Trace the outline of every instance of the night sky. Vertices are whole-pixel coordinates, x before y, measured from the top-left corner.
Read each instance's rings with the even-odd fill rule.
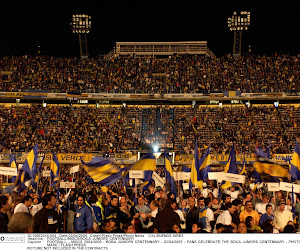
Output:
[[[92,16],[92,30],[88,37],[88,44],[90,55],[95,56],[109,52],[114,46],[116,41],[208,41],[208,47],[219,57],[228,53],[232,53],[233,39],[233,34],[227,26],[227,18],[231,16],[234,11],[246,10],[251,12],[251,25],[248,31],[243,33],[243,52],[247,51],[250,44],[254,54],[261,54],[288,53],[292,55],[300,54],[300,2],[295,3],[284,1],[279,3],[271,2],[248,2],[223,1],[219,3],[214,1],[103,1],[98,0],[96,4],[86,1],[75,2],[77,1],[61,2],[49,1],[10,3],[1,3],[2,10],[0,16],[1,24],[0,56],[32,54],[36,53],[37,47],[41,45],[42,54],[61,57],[72,57],[79,56],[78,36],[71,32],[70,25],[73,14],[88,14]]]

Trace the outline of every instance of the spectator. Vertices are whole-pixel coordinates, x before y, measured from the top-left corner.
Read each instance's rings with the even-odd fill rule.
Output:
[[[158,228],[158,231],[162,233],[164,233],[170,231],[175,224],[180,224],[180,219],[178,215],[174,210],[176,209],[176,201],[173,199],[168,199],[166,203],[166,205],[164,209],[157,214],[155,222],[154,227]]]
[[[10,209],[10,204],[9,206],[8,198],[5,196],[0,196],[0,233],[7,233],[8,231],[8,230],[7,226],[9,221],[8,216],[7,214]]]
[[[84,233],[93,228],[93,218],[91,209],[85,204],[85,197],[82,195],[78,195],[77,198],[77,206],[75,219],[74,224],[74,228],[77,233]]]
[[[203,227],[202,223],[200,221],[198,222],[193,224],[192,227],[192,233],[206,233],[208,232],[204,230]]]
[[[179,224],[175,224],[171,227],[173,228],[171,229],[177,233],[182,233],[181,225]]]
[[[25,196],[22,202],[23,203],[20,203],[16,206],[14,210],[14,214],[19,212],[23,212],[30,213],[30,209],[29,208],[31,207],[32,203],[32,197],[30,196]]]
[[[246,222],[247,230],[249,233],[257,233],[262,231],[260,227],[256,225],[254,225],[254,221],[253,217],[249,216],[246,218]]]
[[[134,227],[131,223],[127,222],[128,223],[123,224],[123,228],[122,228],[125,234],[126,233],[134,233]]]
[[[193,197],[189,197],[188,199],[188,203],[189,209],[187,213],[186,220],[186,231],[187,233],[191,233],[192,231],[192,226],[193,224],[198,222],[199,215],[198,210],[195,206],[195,198]]]
[[[221,224],[225,226],[223,227],[230,228],[232,225],[232,216],[231,216],[236,210],[236,206],[231,203],[226,203],[225,209],[218,217],[216,221],[216,225],[218,224]],[[216,226],[215,227],[214,232],[216,232]]]
[[[39,211],[43,208],[42,201],[41,203],[38,197],[34,197],[36,198],[33,198],[32,202],[32,206],[29,208],[30,210],[31,215],[33,216]]]
[[[119,201],[117,196],[115,195],[113,195],[110,200],[110,204],[108,204],[105,208],[105,218],[107,219],[112,218],[116,218],[117,216],[118,209],[118,205]]]
[[[8,232],[13,233],[33,233],[33,217],[30,213],[26,212],[18,212],[14,214],[13,215],[10,219],[8,225]]]
[[[237,233],[247,233],[247,228],[246,223],[242,222],[240,222],[237,227]]]
[[[250,201],[246,201],[245,206],[245,210],[240,213],[240,221],[245,222],[246,222],[246,218],[249,216],[251,216],[254,220],[254,225],[258,226],[259,225],[259,221],[260,219],[258,213],[254,210],[253,209],[252,202]]]
[[[45,194],[43,198],[43,208],[35,214],[33,224],[33,232],[36,233],[57,233],[58,229],[58,216],[57,212],[53,209],[55,207],[56,203],[56,198],[54,194]]]
[[[148,222],[147,219],[145,216],[144,218],[146,218],[145,221],[142,216],[141,215],[144,214],[149,214],[151,212],[150,208],[145,205],[144,206],[145,200],[143,195],[139,197],[138,198],[138,203],[135,207],[136,211],[139,212],[140,216],[139,216],[138,220],[139,219],[141,223],[143,229],[146,229],[147,227]]]
[[[278,205],[278,210],[274,212],[274,226],[279,232],[283,232],[285,227],[289,221],[293,221],[293,217],[292,213],[288,210],[285,210],[285,205],[286,205],[284,200],[281,200],[279,204]]]
[[[262,214],[260,221],[260,225],[263,225],[266,220],[271,219],[273,222],[274,220],[274,218],[272,206],[271,204],[267,204],[266,207],[266,213]]]

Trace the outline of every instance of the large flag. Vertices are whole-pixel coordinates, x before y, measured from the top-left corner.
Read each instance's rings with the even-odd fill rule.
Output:
[[[18,181],[17,186],[19,185],[21,189],[21,190],[26,189],[30,186],[30,182],[29,182],[31,179],[31,177],[28,172],[24,171],[24,169],[21,169],[19,173],[19,177],[20,176]]]
[[[35,144],[35,145],[31,151],[29,153],[26,160],[24,162],[23,166],[23,170],[29,174],[34,181],[36,174],[37,176],[37,169],[36,165],[38,154],[38,144]]]
[[[174,178],[173,171],[169,158],[167,156],[166,151],[164,152],[165,164],[165,170],[166,178],[166,182],[170,184],[170,191],[176,195],[174,196],[177,196],[177,192],[176,183]]]
[[[85,170],[93,180],[95,182],[97,182],[103,186],[109,186],[113,184],[119,180],[122,179],[122,174],[124,170],[125,172],[125,168],[121,168],[119,167],[110,160],[108,159],[104,159],[100,157],[96,157],[89,162],[90,163],[85,163],[85,162],[81,160]]]
[[[229,156],[228,161],[225,167],[224,172],[228,173],[237,174],[239,173],[237,167],[236,160],[236,156],[235,152],[234,145],[233,145],[230,152]],[[235,184],[228,181],[223,181],[220,186],[222,188],[220,189],[225,189]]]
[[[208,146],[207,148],[204,155],[201,158],[199,162],[199,170],[197,175],[198,185],[202,190],[202,183],[208,179],[208,172],[210,172],[210,149]]]
[[[291,180],[293,181],[300,180],[300,153],[297,141],[296,141],[293,155],[289,165],[290,165],[290,170]]]
[[[38,168],[37,169],[37,175],[36,175],[34,180],[33,183],[33,188],[35,188],[38,194],[40,191],[38,190],[39,186],[38,188],[39,183],[37,182],[39,182],[40,174],[42,169],[42,165],[45,158],[45,154],[46,155],[45,153],[42,159]]]
[[[288,178],[288,171],[283,167],[269,160],[258,160],[260,161],[254,162],[253,166],[255,171],[263,181],[276,182],[280,182],[281,179],[282,181],[282,178]]]
[[[241,175],[246,175],[246,166],[245,153],[244,156],[242,167],[239,173]]]
[[[197,179],[198,173],[200,166],[198,151],[197,140],[197,138],[195,144],[194,156],[191,169],[191,172],[189,185],[189,189],[192,189],[196,184],[198,180]]]
[[[144,181],[151,181],[152,177],[153,171],[156,171],[156,159],[153,153],[149,153],[145,155],[141,158],[141,159],[133,164],[127,168],[125,168],[124,175],[124,182],[126,183],[129,179],[129,171],[132,170],[143,170],[144,172]]]
[[[10,160],[9,167],[13,168],[17,168],[16,159],[16,158],[12,153],[10,156]],[[9,177],[12,184],[13,183],[14,183],[16,179],[16,176],[11,176]]]
[[[52,154],[52,158],[50,167],[51,179],[51,185],[53,186],[58,182],[59,178],[59,162],[57,157],[53,151]]]
[[[199,188],[203,189],[202,188],[203,181],[206,181],[208,177],[208,173],[210,170],[210,149],[208,146],[205,153],[201,158],[199,161],[199,159],[197,141],[196,139],[194,156],[192,167],[191,170],[191,175],[190,179],[189,186],[190,189],[197,184]]]

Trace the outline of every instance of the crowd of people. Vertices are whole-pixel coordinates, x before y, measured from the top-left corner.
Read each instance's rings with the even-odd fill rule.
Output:
[[[212,154],[228,154],[234,141],[237,153],[253,153],[256,147],[267,148],[270,144],[272,154],[292,153],[295,143],[295,139],[299,136],[300,120],[300,108],[293,105],[281,105],[277,107],[264,105],[247,107],[243,105],[237,106],[225,106],[221,108],[214,106],[147,106],[129,105],[125,107],[121,105],[102,106],[98,108],[91,106],[69,106],[49,105],[45,108],[40,105],[31,104],[27,106],[0,107],[0,152],[4,153],[15,152],[29,152],[35,144],[39,143],[39,151],[47,153],[54,151],[58,153],[106,153],[111,154],[129,151],[134,152],[145,149],[156,142],[159,146],[169,145],[177,155],[186,154],[193,154],[195,140],[197,137],[200,148],[210,145]]]
[[[0,91],[47,90],[57,92],[75,91],[82,92],[149,93],[199,93],[222,92],[226,90],[238,90],[249,93],[260,92],[299,92],[299,73],[300,65],[298,57],[287,55],[275,55],[269,57],[265,56],[248,55],[235,58],[231,55],[227,55],[220,58],[212,58],[196,55],[176,55],[165,58],[156,58],[148,57],[144,58],[126,57],[116,57],[108,61],[92,58],[87,60],[49,57],[45,56],[2,57],[0,61],[0,68],[2,72],[0,76]]]
[[[176,195],[168,190],[167,184],[162,188],[151,185],[144,191],[136,187],[125,187],[118,182],[109,187],[103,187],[93,184],[86,185],[82,188],[70,189],[60,189],[59,193],[49,189],[40,194],[28,189],[17,191],[6,192],[5,188],[0,199],[0,233],[10,232],[17,233],[55,233],[59,232],[76,233],[204,233],[294,233],[298,232],[298,218],[300,214],[300,204],[299,195],[281,191],[269,192],[266,184],[262,183],[254,188],[248,183],[241,185],[236,185],[220,191],[217,185],[213,180],[203,184],[203,189],[180,190]]]

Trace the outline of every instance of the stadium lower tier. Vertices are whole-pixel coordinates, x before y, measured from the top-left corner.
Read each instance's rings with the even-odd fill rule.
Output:
[[[253,153],[256,147],[266,148],[271,144],[271,153],[276,154],[292,153],[295,143],[300,131],[300,108],[295,105],[282,105],[278,107],[264,105],[247,107],[243,106],[214,107],[210,106],[170,106],[114,105],[100,106],[99,108],[87,106],[70,106],[48,105],[44,107],[40,105],[30,104],[26,106],[0,106],[0,152],[4,153],[11,152],[29,152],[35,144],[39,143],[39,152],[74,153],[118,153],[128,151],[151,150],[153,146],[170,148],[178,154],[193,154],[194,147],[196,138],[200,151],[210,144],[212,154],[228,154],[233,142],[237,153]]]

